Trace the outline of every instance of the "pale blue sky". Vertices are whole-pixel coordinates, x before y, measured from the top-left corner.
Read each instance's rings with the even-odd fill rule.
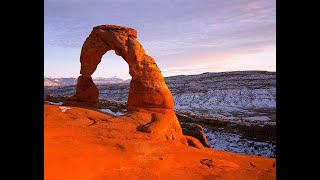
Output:
[[[80,65],[79,58],[82,45],[94,26],[105,24],[113,24],[135,28],[138,32],[138,39],[147,53],[155,59],[164,76],[183,74],[194,74],[206,72],[215,72],[241,70],[262,70],[275,71],[276,65],[276,0],[270,0],[143,0],[45,0],[44,45],[44,76],[61,77],[79,77]],[[128,66],[122,58],[109,51],[104,57],[93,77],[109,77],[116,76],[126,79],[130,78],[128,71]]]

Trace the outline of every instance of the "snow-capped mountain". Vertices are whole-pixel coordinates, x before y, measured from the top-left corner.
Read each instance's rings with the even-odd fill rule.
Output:
[[[96,78],[93,78],[94,83],[97,85],[112,84],[130,83],[130,79],[126,80],[120,79],[122,78],[115,77],[107,78],[100,77]]]
[[[65,86],[76,85],[77,81],[77,78],[59,78],[45,77],[44,80],[44,86],[51,86],[60,87]],[[93,78],[93,80],[97,85],[108,84],[115,84],[124,83],[128,83],[130,82],[130,78],[129,80],[124,80],[120,78],[116,77],[107,78],[99,77],[97,78]]]
[[[77,79],[75,78],[57,78],[45,77],[44,80],[44,86],[64,86],[75,85],[77,83]]]

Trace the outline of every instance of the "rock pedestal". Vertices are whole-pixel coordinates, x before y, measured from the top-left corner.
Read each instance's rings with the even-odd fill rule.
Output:
[[[75,95],[68,98],[67,101],[65,101],[63,105],[76,106],[90,109],[94,109],[94,110],[98,109],[98,101],[99,91],[92,79],[91,76],[87,77],[82,75],[78,77],[78,78],[76,90],[76,94]]]

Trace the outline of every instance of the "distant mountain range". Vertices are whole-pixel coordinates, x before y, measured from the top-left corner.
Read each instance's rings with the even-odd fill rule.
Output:
[[[77,78],[59,78],[45,77],[44,80],[44,86],[48,86],[61,87],[65,86],[76,85],[77,81]],[[120,78],[116,77],[112,77],[108,78],[99,77],[97,78],[93,78],[94,83],[98,85],[109,84],[115,84],[130,83],[130,79],[126,80],[124,80]]]

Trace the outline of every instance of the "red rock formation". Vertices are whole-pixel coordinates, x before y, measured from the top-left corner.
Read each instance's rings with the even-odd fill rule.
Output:
[[[87,108],[92,109],[98,109],[98,101],[99,91],[92,79],[91,76],[87,77],[82,75],[83,76],[79,76],[77,83],[76,94],[73,96],[68,98],[68,100],[64,102],[64,105],[75,106]]]
[[[146,54],[142,46],[137,40],[137,31],[131,28],[112,25],[102,25],[93,28],[91,33],[84,43],[81,52],[80,60],[81,64],[80,76],[78,79],[76,94],[65,101],[64,105],[78,106],[98,110],[98,97],[99,93],[97,88],[93,82],[91,76],[95,71],[98,65],[101,61],[102,56],[109,50],[114,50],[116,54],[122,57],[129,64],[129,73],[132,77],[127,104],[128,111],[132,113],[141,113],[142,110],[151,114],[148,123],[137,128],[141,131],[160,135],[163,139],[178,140],[184,144],[187,144],[186,138],[184,137],[178,120],[173,110],[174,105],[173,98],[165,82],[160,70],[152,57]]]
[[[148,122],[147,123],[138,127],[137,126],[137,130],[144,132],[153,134],[155,136],[161,138],[159,139],[173,140],[177,140],[186,145],[188,144],[186,139],[183,133],[179,122],[174,111],[173,110],[165,109],[160,110],[158,109],[153,109],[153,111],[141,109],[140,109],[134,113],[138,115],[139,116],[134,119],[141,119],[141,115],[145,114],[149,114],[148,115],[144,115],[144,117],[149,117],[146,121]]]
[[[209,148],[199,149],[184,145],[180,143],[174,143],[170,141],[159,141],[158,137],[145,133],[137,132],[136,127],[149,121],[151,113],[135,113],[125,116],[114,117],[96,111],[75,107],[65,110],[61,110],[67,108],[44,104],[44,180],[50,180],[65,179],[69,180],[90,179],[98,180],[113,179],[191,179],[276,179],[275,158],[270,158],[226,152]],[[194,143],[201,147],[201,144],[191,137],[190,144]]]
[[[186,137],[188,145],[191,146],[195,147],[199,149],[203,149],[204,147],[199,140],[191,136],[187,136],[186,134],[185,138]]]
[[[92,75],[101,61],[102,56],[109,50],[114,50],[116,54],[122,57],[129,65],[129,73],[132,77],[130,84],[130,88],[127,106],[129,111],[139,108],[161,108],[172,109],[174,105],[172,96],[157,65],[152,57],[146,54],[141,44],[137,40],[137,31],[131,28],[112,25],[103,25],[92,28],[94,29],[84,43],[82,48],[80,57],[81,67],[80,73],[85,77],[91,78]],[[86,89],[77,87],[77,94],[67,101],[76,101],[76,103],[66,103],[66,105],[71,104],[78,104],[78,106],[82,106],[83,102],[87,107],[87,102],[93,103],[92,108],[97,108],[98,98],[94,91],[91,99],[78,97],[78,94],[83,94],[82,90],[87,92],[84,93],[90,93]]]
[[[182,123],[181,125],[184,136],[185,135],[191,136],[199,140],[202,145],[206,147],[210,147],[210,146],[205,134],[204,135],[203,129],[200,125],[193,123]]]

